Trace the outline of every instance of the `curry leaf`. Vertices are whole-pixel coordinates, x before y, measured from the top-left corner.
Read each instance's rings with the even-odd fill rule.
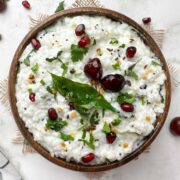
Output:
[[[73,62],[76,62],[82,60],[85,54],[88,52],[89,48],[87,47],[81,48],[77,45],[72,44],[71,47],[71,58]]]
[[[87,111],[93,108],[109,110],[113,112],[117,112],[117,111],[102,95],[97,92],[94,88],[87,84],[83,84],[78,82],[75,82],[62,76],[58,76],[54,74],[51,74],[53,81],[53,87],[63,96],[69,101],[74,103],[76,106],[77,111],[81,114],[87,113]]]

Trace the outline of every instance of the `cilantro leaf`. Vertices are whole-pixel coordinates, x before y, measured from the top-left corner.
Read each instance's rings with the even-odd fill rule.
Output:
[[[54,121],[50,119],[48,119],[46,124],[46,128],[49,129],[56,131],[60,131],[63,127],[67,126],[68,123],[67,122],[62,120]]]
[[[70,135],[66,135],[68,134],[61,133],[60,136],[60,138],[64,140],[65,141],[73,141],[75,139]]]
[[[111,131],[111,129],[107,123],[105,121],[102,131],[105,133],[110,133]]]
[[[135,96],[133,94],[125,93],[120,92],[119,96],[117,98],[117,102],[121,104],[125,103],[129,103],[132,104],[135,100]]]
[[[77,45],[72,44],[71,47],[71,58],[73,62],[76,62],[82,60],[85,54],[87,54],[87,53],[89,49],[88,47],[81,48]]]
[[[138,76],[133,70],[129,70],[129,69],[125,71],[125,75],[133,78],[136,80],[138,80]]]
[[[64,1],[61,1],[58,6],[56,10],[55,9],[55,13],[59,12],[64,10]]]
[[[33,67],[30,69],[35,73],[37,73],[39,69],[39,66],[37,62],[34,66],[33,64]]]
[[[114,126],[118,126],[121,122],[121,119],[114,119],[111,124]]]

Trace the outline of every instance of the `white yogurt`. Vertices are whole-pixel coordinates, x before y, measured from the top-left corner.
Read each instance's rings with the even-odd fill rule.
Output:
[[[25,122],[26,126],[33,135],[35,140],[48,150],[52,156],[62,157],[68,161],[82,162],[81,158],[89,153],[95,153],[95,158],[89,164],[100,164],[105,162],[119,160],[131,153],[143,142],[143,138],[152,132],[156,118],[159,115],[164,111],[165,102],[161,100],[165,98],[165,82],[166,78],[161,66],[152,64],[152,61],[161,64],[150,49],[130,26],[124,23],[115,22],[107,18],[98,16],[78,16],[74,17],[67,17],[60,20],[55,24],[40,32],[37,37],[41,44],[41,48],[31,54],[30,61],[30,66],[26,66],[23,62],[33,48],[31,44],[27,46],[19,61],[21,62],[17,79],[16,89],[17,105],[20,117]],[[103,69],[103,76],[110,74],[119,74],[124,75],[125,71],[130,66],[137,62],[133,70],[138,75],[138,81],[125,75],[125,79],[131,81],[131,86],[126,85],[121,92],[131,93],[135,95],[136,99],[134,103],[134,112],[130,113],[124,112],[120,107],[116,100],[118,93],[110,93],[104,92],[103,96],[112,106],[120,111],[120,114],[114,113],[106,110],[103,118],[100,114],[99,123],[94,131],[92,131],[94,138],[98,141],[94,141],[95,149],[90,148],[82,142],[78,141],[82,135],[80,119],[80,115],[76,110],[70,111],[67,100],[57,92],[57,99],[45,89],[48,86],[52,87],[52,79],[49,73],[50,72],[60,76],[64,72],[59,61],[47,62],[45,58],[51,58],[56,56],[59,51],[63,51],[61,58],[64,63],[68,63],[68,71],[65,77],[77,82],[85,83],[90,85],[90,79],[83,73],[84,66],[90,58],[98,57],[101,61]],[[71,60],[70,48],[72,44],[77,44],[80,38],[74,34],[74,30],[78,24],[84,24],[86,28],[86,32],[90,38],[96,38],[96,44],[90,47],[88,53],[84,56],[83,60],[73,63]],[[46,125],[48,117],[47,112],[52,107],[56,109],[61,108],[63,112],[58,112],[58,116],[69,123],[61,131],[62,133],[71,134],[74,139],[73,141],[64,141],[59,136],[60,133],[46,128]],[[119,114],[122,121],[120,125],[112,128],[119,132],[127,132],[123,134],[117,134],[116,140],[111,144],[107,144],[106,135],[102,131],[104,123],[110,123],[119,116]],[[136,55],[131,59],[126,58],[126,48],[133,45],[137,50]],[[29,94],[28,89],[31,89],[36,95],[36,101],[32,103],[29,99]],[[37,62],[39,66],[38,72],[33,73],[31,69]],[[120,68],[115,70],[112,65],[116,63],[117,57],[120,63]],[[35,83],[28,82],[29,74],[34,74]],[[118,40],[118,44],[110,44],[111,38]],[[71,114],[75,112],[78,116],[73,119],[71,118]],[[101,57],[96,53],[99,48],[102,52]],[[75,74],[70,73],[71,68],[76,70]],[[124,48],[118,48],[121,44],[125,44]],[[45,82],[44,86],[40,83],[41,79]],[[89,133],[87,132],[87,141],[89,138]],[[144,97],[144,105],[142,102],[142,97]],[[139,88],[146,85],[146,88]]]

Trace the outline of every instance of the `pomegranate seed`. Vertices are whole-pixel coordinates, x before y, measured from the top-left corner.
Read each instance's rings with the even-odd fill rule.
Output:
[[[180,117],[176,117],[173,119],[172,120],[170,124],[170,130],[172,134],[176,135],[180,135]]]
[[[87,76],[94,80],[100,80],[102,76],[102,66],[100,60],[97,58],[92,58],[94,59],[90,59],[88,63],[84,66],[84,71]]]
[[[133,58],[136,53],[136,47],[132,46],[128,47],[126,50],[126,54],[127,58]]]
[[[1,11],[5,10],[6,6],[6,0],[0,0],[0,11]]]
[[[134,106],[132,104],[128,103],[124,103],[122,104],[121,105],[121,109],[126,112],[133,112],[134,110]]]
[[[58,119],[58,115],[55,109],[53,108],[49,108],[48,111],[48,115],[51,120],[57,120]]]
[[[75,108],[75,104],[71,102],[67,105],[69,105],[70,110],[74,110]]]
[[[149,17],[145,17],[147,18],[143,18],[142,20],[144,24],[149,24],[151,22],[151,18]]]
[[[114,92],[118,92],[119,91],[123,88],[125,84],[125,80],[123,76],[119,74],[112,74],[105,76],[101,81],[102,86],[104,90],[109,90]]]
[[[34,38],[31,40],[32,47],[33,46],[37,51],[41,46],[40,41],[38,39]]]
[[[30,5],[28,1],[27,2],[26,0],[22,2],[22,4],[26,9],[30,9]]]
[[[76,28],[75,30],[75,34],[78,36],[80,36],[84,34],[85,32],[85,25],[83,24],[79,24]]]
[[[95,155],[92,153],[87,154],[86,156],[82,157],[82,161],[85,163],[87,163],[91,161],[95,158]]]
[[[115,141],[117,136],[116,137],[116,133],[112,132],[111,132],[107,134],[106,133],[106,138],[108,143],[111,144]]]
[[[33,102],[35,102],[35,93],[30,93],[29,95],[29,99]]]
[[[79,46],[79,47],[83,48],[87,45],[90,44],[90,40],[88,36],[83,36],[80,40],[78,44]]]

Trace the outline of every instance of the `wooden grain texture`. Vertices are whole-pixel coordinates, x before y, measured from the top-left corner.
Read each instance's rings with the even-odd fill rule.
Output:
[[[52,162],[63,167],[74,170],[88,172],[94,172],[108,170],[115,168],[124,164],[130,161],[135,158],[139,155],[151,144],[158,134],[162,127],[164,123],[167,116],[170,104],[171,94],[171,88],[169,71],[165,60],[163,55],[160,50],[158,46],[149,34],[139,25],[131,19],[121,14],[114,11],[109,10],[100,8],[91,8],[76,8],[57,13],[51,16],[44,20],[44,21],[34,28],[28,33],[20,44],[14,56],[9,73],[9,95],[12,112],[18,126],[24,136],[34,149],[47,159]],[[35,142],[32,135],[25,126],[24,122],[22,120],[19,115],[16,105],[15,89],[16,79],[17,74],[19,65],[18,61],[22,53],[26,47],[30,42],[31,39],[37,35],[37,33],[44,29],[46,27],[56,22],[60,17],[69,16],[82,15],[84,14],[92,16],[95,15],[100,15],[105,16],[113,20],[118,21],[122,21],[128,24],[136,29],[138,33],[144,40],[144,41],[161,61],[167,78],[165,86],[166,86],[165,108],[164,112],[161,116],[157,118],[157,123],[155,124],[155,128],[153,132],[147,137],[145,142],[136,150],[121,160],[106,164],[90,166],[91,165],[86,165],[78,164],[74,162],[67,162],[61,158],[51,157],[50,153],[39,144]]]

